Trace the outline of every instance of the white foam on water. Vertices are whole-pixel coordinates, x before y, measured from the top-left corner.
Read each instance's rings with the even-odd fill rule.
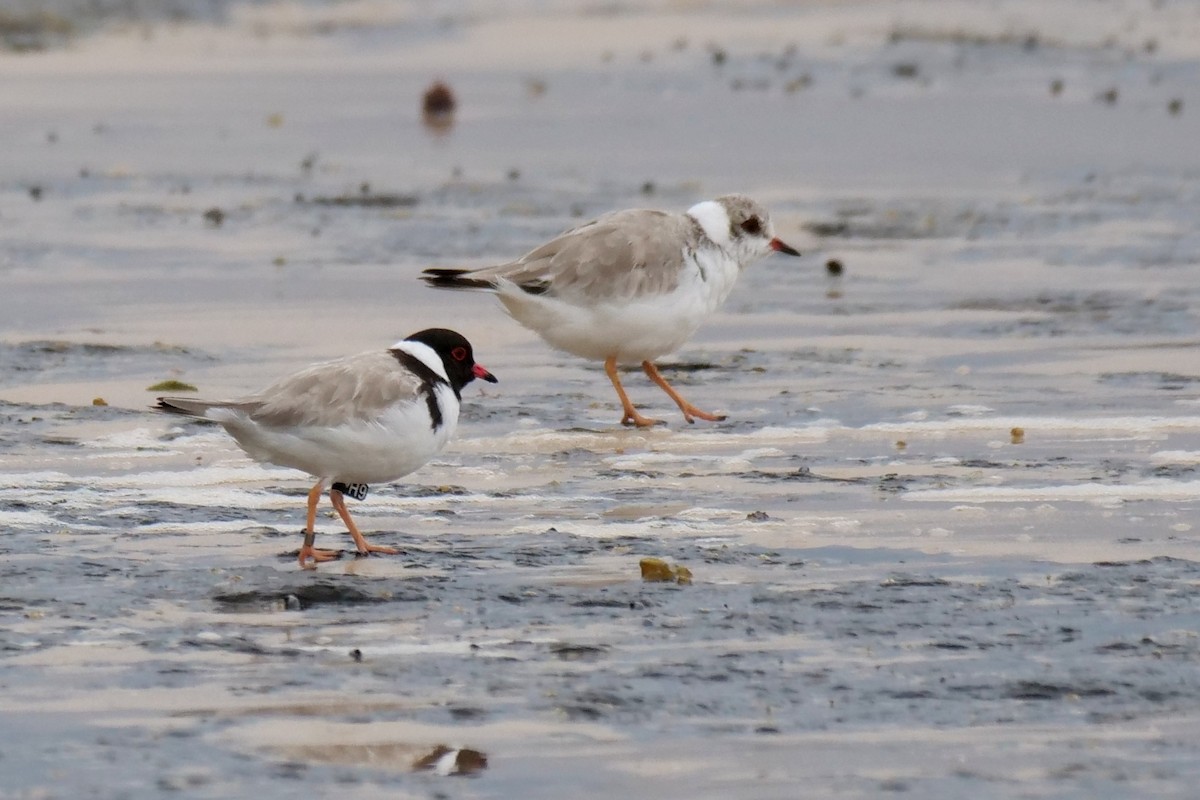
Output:
[[[676,519],[691,522],[728,521],[732,518],[738,521],[744,521],[746,514],[744,510],[736,509],[699,507],[692,507],[677,512],[670,516]]]
[[[470,437],[457,440],[451,447],[451,451],[494,454],[537,453],[551,453],[569,450],[582,450],[600,453],[626,452],[638,448],[650,450],[682,451],[693,449],[711,452],[714,447],[723,448],[743,445],[762,449],[765,443],[774,446],[822,442],[844,427],[835,421],[822,419],[794,427],[773,426],[746,432],[730,433],[708,429],[693,431],[676,431],[662,427],[642,430],[616,429],[609,431],[580,431],[543,429],[523,430],[497,437]]]
[[[704,521],[688,522],[652,517],[645,517],[634,520],[572,520],[556,524],[555,527],[562,533],[594,539],[613,539],[625,537],[659,537],[675,532],[690,534],[711,526]],[[546,532],[548,523],[544,520],[537,523],[512,526],[510,532],[514,534],[542,534]]]
[[[604,462],[613,470],[651,470],[669,465],[676,467],[687,466],[698,467],[702,466],[710,470],[729,472],[740,472],[750,469],[750,461],[736,456],[707,456],[658,452],[605,458]]]
[[[750,442],[760,442],[764,440],[776,445],[791,444],[816,443],[828,441],[834,433],[847,429],[839,421],[831,419],[818,419],[801,426],[768,426],[744,433],[736,434],[733,438],[746,440]],[[711,438],[701,432],[682,434],[690,441],[701,443],[708,440],[711,447]]]
[[[124,430],[93,437],[82,438],[78,441],[80,446],[94,452],[88,453],[88,458],[124,457],[129,458],[159,458],[165,453],[180,453],[179,444],[195,437],[164,442],[160,431],[143,427]]]
[[[12,489],[25,490],[37,488],[61,486],[62,484],[76,481],[66,473],[54,471],[43,471],[41,472],[0,472],[0,489]]]
[[[1158,451],[1150,455],[1150,460],[1159,464],[1200,464],[1200,451],[1189,451],[1176,450],[1172,451]]]
[[[857,430],[866,433],[882,432],[892,434],[919,432],[935,434],[1002,430],[1006,432],[1012,428],[1022,428],[1027,435],[1042,431],[1082,434],[1099,434],[1101,438],[1155,435],[1170,432],[1189,431],[1200,432],[1200,416],[1166,417],[1155,416],[1097,417],[1031,417],[956,418],[947,420],[911,422],[884,422],[865,425]]]
[[[947,407],[946,413],[955,415],[971,417],[977,417],[995,413],[995,409],[984,405],[970,404],[957,404]]]
[[[1003,502],[1036,502],[1069,501],[1115,504],[1138,500],[1193,501],[1200,499],[1200,481],[1181,482],[1162,480],[1152,480],[1123,484],[1098,484],[1094,483],[1040,486],[995,486],[913,490],[902,495],[904,500],[968,503]]]
[[[16,527],[52,526],[61,524],[57,519],[42,511],[34,510],[12,510],[0,509],[0,525]]]
[[[474,657],[513,657],[510,647],[514,642],[510,639],[476,640],[446,640],[435,641],[393,641],[364,645],[355,644],[354,648],[360,651],[364,659],[371,657],[384,657],[430,655],[462,655]],[[295,646],[297,650],[316,653],[331,653],[343,655],[349,644],[338,645],[320,644]],[[521,637],[520,644],[533,646],[558,644],[561,640],[554,637]]]
[[[138,487],[146,489],[173,487],[210,486],[257,482],[265,482],[273,484],[285,484],[291,481],[302,483],[309,481],[308,477],[297,471],[283,468],[265,467],[252,463],[241,465],[213,465],[184,470],[160,470],[132,473],[114,476],[98,476],[88,481],[94,485],[109,488],[121,488]]]
[[[239,533],[244,531],[251,525],[245,520],[231,520],[221,521],[197,520],[195,521],[180,521],[151,523],[138,525],[130,531],[137,534],[151,534],[167,532],[174,533]],[[294,527],[298,530],[302,527],[301,521],[297,521]]]
[[[518,431],[497,437],[469,437],[457,439],[451,446],[451,452],[498,454],[529,453],[553,453],[568,450],[583,450],[599,452],[608,452],[629,447],[648,446],[671,435],[669,431],[615,430],[611,432],[568,431],[545,429],[534,429]]]
[[[751,469],[754,461],[764,458],[779,457],[786,455],[785,451],[772,447],[743,450],[739,453],[728,455],[700,455],[682,452],[666,452],[659,450],[645,453],[605,457],[602,461],[611,468],[618,470],[636,470],[673,465],[691,467],[703,465],[707,468],[727,472],[739,472]]]

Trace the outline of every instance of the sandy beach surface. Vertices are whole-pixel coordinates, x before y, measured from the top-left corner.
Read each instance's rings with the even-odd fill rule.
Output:
[[[869,2],[188,2],[160,4],[19,0],[0,12],[0,587],[0,800],[43,798],[866,798],[1194,798],[1200,772],[1200,5],[1176,0]],[[696,405],[728,412],[727,422],[687,425],[639,371],[625,378],[634,402],[670,424],[644,432],[619,426],[620,409],[601,367],[552,351],[484,295],[431,291],[416,278],[423,267],[493,264],[603,211],[640,205],[675,210],[732,190],[760,198],[803,259],[774,256],[746,270],[726,306],[662,368]],[[458,439],[427,467],[353,505],[367,536],[404,553],[297,568],[307,477],[249,461],[219,428],[149,413],[156,382],[182,380],[206,396],[238,396],[311,361],[383,346],[431,324],[462,330],[500,384],[467,386]],[[459,106],[447,126],[423,121],[420,96],[437,79],[453,87]],[[692,570],[692,584],[643,582],[638,563],[651,556]],[[327,508],[318,519],[318,545],[351,546]]]

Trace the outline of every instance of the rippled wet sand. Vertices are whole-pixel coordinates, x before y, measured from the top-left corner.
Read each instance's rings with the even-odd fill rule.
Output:
[[[295,797],[878,797],[1190,797],[1200,772],[1200,614],[1197,240],[1200,182],[1195,9],[1184,4],[1003,5],[964,4],[752,6],[741,14],[666,6],[650,14],[559,6],[549,15],[472,8],[442,19],[357,3],[296,9],[230,3],[210,21],[88,33],[39,53],[3,52],[6,149],[0,160],[0,464],[0,797]],[[601,368],[550,352],[482,296],[426,291],[415,278],[424,265],[476,264],[515,255],[584,217],[633,204],[676,209],[730,189],[762,196],[805,260],[770,258],[747,271],[726,307],[663,370],[698,406],[728,411],[728,422],[688,427],[638,371],[626,378],[633,400],[668,426],[627,431]],[[177,378],[210,395],[238,394],[309,361],[384,344],[431,323],[460,327],[501,384],[467,388],[459,439],[429,466],[353,506],[368,536],[405,552],[297,570],[306,479],[249,462],[217,428],[150,415],[151,384]],[[462,105],[449,132],[426,131],[417,113],[421,89],[436,77],[454,84]],[[692,585],[643,582],[638,562],[651,556],[692,570]],[[318,544],[347,546],[334,516],[321,514]]]

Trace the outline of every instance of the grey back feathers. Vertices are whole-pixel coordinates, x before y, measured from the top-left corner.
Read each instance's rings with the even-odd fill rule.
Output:
[[[253,395],[229,401],[212,401],[174,397],[159,398],[156,409],[190,416],[211,418],[210,411],[220,409],[242,414],[255,423],[269,427],[333,427],[352,419],[370,419],[396,403],[418,400],[427,382],[401,367],[391,352],[386,350],[367,353],[313,365],[278,381]]]
[[[512,262],[475,270],[429,268],[422,277],[428,284],[439,288],[494,289],[500,280],[508,281],[534,295],[549,292],[558,297],[588,296],[627,299],[638,294],[657,294],[670,292],[678,286],[683,253],[680,241],[698,241],[701,232],[695,221],[685,216],[647,209],[634,209],[613,212],[564,233]],[[654,230],[670,232],[667,236],[647,235]]]

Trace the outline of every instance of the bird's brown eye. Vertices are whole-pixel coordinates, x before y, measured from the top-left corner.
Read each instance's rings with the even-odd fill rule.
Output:
[[[752,235],[756,235],[760,233],[762,229],[760,219],[756,216],[752,216],[741,223],[740,228],[746,233]]]
[[[451,352],[452,358],[457,361],[463,361],[467,356],[467,350],[463,347],[456,347]]]

